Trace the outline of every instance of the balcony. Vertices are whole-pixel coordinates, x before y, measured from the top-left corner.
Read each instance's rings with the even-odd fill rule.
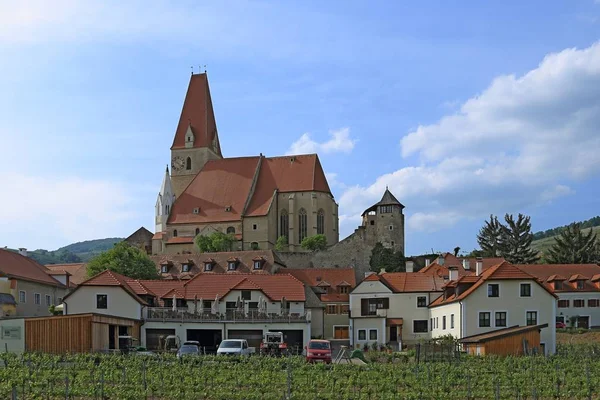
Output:
[[[223,313],[212,313],[210,308],[206,309],[199,309],[197,313],[191,312],[187,309],[178,309],[174,312],[171,307],[148,307],[146,321],[151,322],[171,322],[218,323],[308,323],[312,320],[310,311],[303,313],[293,313],[285,312],[281,314],[260,312],[253,309],[246,311],[240,311],[237,309],[228,309]]]

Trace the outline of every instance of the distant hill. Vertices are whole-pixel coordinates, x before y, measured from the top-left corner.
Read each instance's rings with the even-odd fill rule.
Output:
[[[114,238],[109,238],[92,240],[75,243],[59,248],[56,252],[66,251],[74,254],[80,258],[82,262],[86,262],[100,253],[110,249],[117,243],[125,239],[116,237]]]
[[[534,239],[531,245],[533,249],[538,251],[543,255],[555,242],[555,238],[568,226],[563,226],[555,228],[534,233]],[[585,233],[589,232],[590,229],[594,231],[600,240],[600,216],[597,216],[585,221],[580,222],[581,226],[587,229],[581,229]]]

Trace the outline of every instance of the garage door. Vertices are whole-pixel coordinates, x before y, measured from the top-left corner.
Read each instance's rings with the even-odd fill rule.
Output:
[[[169,335],[175,335],[175,329],[146,329],[146,348],[149,350],[159,350],[160,346],[160,338],[163,337],[163,338]]]
[[[262,340],[263,332],[262,330],[228,330],[227,339],[246,339],[250,347],[254,347],[258,349]]]

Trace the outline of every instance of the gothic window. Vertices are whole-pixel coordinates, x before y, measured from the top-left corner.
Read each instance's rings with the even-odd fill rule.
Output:
[[[165,214],[168,215],[169,215],[170,207],[171,206],[167,205],[165,207]]]
[[[196,228],[195,231],[195,235],[198,235],[200,233],[200,229],[198,228]]]
[[[325,218],[323,209],[319,209],[318,213],[317,214],[317,234],[324,234],[324,222]]]
[[[235,234],[235,228],[230,226],[230,227],[227,228],[226,233],[229,234]]]
[[[178,235],[178,234],[177,230],[174,230],[173,233],[173,237],[177,237]]]
[[[280,236],[285,236],[289,241],[289,216],[287,210],[283,209],[280,214]]]
[[[299,221],[299,239],[298,243],[301,244],[303,240],[307,237],[307,214],[305,209],[301,208],[298,215]]]
[[[192,168],[192,162],[190,157],[187,157],[186,164],[186,170],[191,170]]]

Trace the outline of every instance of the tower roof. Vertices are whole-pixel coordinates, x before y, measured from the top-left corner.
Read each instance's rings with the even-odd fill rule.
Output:
[[[386,189],[381,200],[370,207],[364,211],[362,215],[364,215],[369,212],[374,211],[380,206],[389,205],[398,205],[402,209],[406,207],[398,201],[395,196],[391,193],[387,187],[386,188]]]
[[[184,102],[180,118],[171,149],[181,149],[185,148],[185,134],[190,127],[195,137],[193,148],[209,148],[222,157],[217,131],[215,118],[212,103],[208,82],[207,73],[192,74]]]

